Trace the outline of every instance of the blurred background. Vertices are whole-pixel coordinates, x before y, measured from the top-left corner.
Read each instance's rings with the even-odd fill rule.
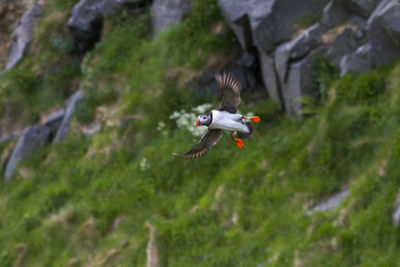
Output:
[[[400,2],[396,0],[12,0],[1,0],[0,6],[0,266],[324,266],[398,266],[400,261],[400,164]],[[223,71],[234,74],[243,85],[240,113],[259,115],[263,120],[256,125],[252,138],[244,140],[244,148],[239,150],[233,140],[226,135],[205,157],[194,160],[173,157],[171,153],[187,151],[207,128],[194,127],[197,115],[218,105],[220,92],[213,75]]]

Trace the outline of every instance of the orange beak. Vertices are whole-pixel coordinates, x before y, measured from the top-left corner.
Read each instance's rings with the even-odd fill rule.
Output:
[[[199,119],[197,119],[195,127],[196,125],[196,127],[199,126]]]

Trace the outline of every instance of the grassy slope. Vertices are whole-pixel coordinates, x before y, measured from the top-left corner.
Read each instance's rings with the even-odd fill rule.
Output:
[[[86,124],[102,119],[102,130],[92,137],[83,137],[76,133],[72,134],[63,143],[43,149],[24,162],[21,169],[11,183],[0,183],[0,266],[10,266],[17,262],[24,262],[28,266],[65,266],[69,263],[101,265],[144,266],[146,262],[146,247],[149,237],[146,221],[155,227],[160,260],[162,266],[256,266],[261,263],[270,266],[290,266],[296,264],[307,266],[393,266],[399,262],[399,229],[392,226],[391,217],[400,184],[399,116],[400,112],[400,66],[377,70],[360,76],[347,76],[339,80],[322,61],[317,76],[322,96],[318,105],[310,105],[306,110],[313,115],[303,121],[295,121],[280,114],[272,103],[264,101],[250,107],[242,106],[243,111],[252,111],[262,116],[263,122],[256,126],[254,137],[245,142],[245,148],[240,152],[226,136],[206,157],[196,160],[186,160],[172,157],[170,153],[187,149],[195,140],[186,129],[176,129],[168,117],[174,110],[187,109],[204,101],[202,97],[195,97],[188,92],[186,80],[197,75],[207,66],[229,55],[237,46],[229,32],[217,30],[221,19],[214,0],[203,0],[189,19],[154,40],[149,39],[149,19],[145,15],[132,19],[127,16],[108,19],[102,42],[86,57],[80,74],[73,71],[71,75],[57,76],[55,86],[46,87],[33,69],[30,76],[44,92],[51,92],[72,78],[80,78],[89,97],[79,111],[73,125]],[[8,83],[15,83],[38,63],[33,58],[25,60],[12,75],[3,79],[2,99],[24,99],[37,93],[15,86],[15,92],[4,91]],[[343,187],[352,189],[348,198],[336,211],[304,216],[307,209]],[[28,106],[30,120],[34,121],[43,109],[41,99]],[[50,56],[61,67],[66,56],[61,50]],[[136,115],[122,127],[112,123],[130,115]],[[118,107],[117,112],[100,117],[98,106],[110,111]],[[163,132],[158,131],[153,127],[161,121],[166,124]],[[58,1],[68,6],[68,1]]]

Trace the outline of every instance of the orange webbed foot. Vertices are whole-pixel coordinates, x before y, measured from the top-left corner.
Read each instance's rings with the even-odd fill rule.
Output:
[[[259,116],[254,116],[250,118],[254,123],[257,123],[261,121],[259,120],[261,120]]]
[[[243,148],[244,144],[242,140],[237,138],[233,136],[233,138],[236,142],[237,146],[239,149]]]

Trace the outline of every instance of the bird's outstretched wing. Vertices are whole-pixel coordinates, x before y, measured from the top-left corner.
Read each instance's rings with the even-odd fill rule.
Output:
[[[232,113],[236,113],[237,109],[237,107],[240,103],[241,99],[240,94],[242,87],[240,83],[235,77],[230,74],[223,73],[222,75],[218,74],[215,77],[216,80],[218,84],[222,91],[222,100],[218,109],[218,110],[231,112]]]
[[[209,129],[203,136],[200,141],[196,144],[187,152],[183,154],[172,154],[176,156],[181,156],[187,158],[196,158],[204,156],[221,138],[223,134],[223,131],[218,129]]]

